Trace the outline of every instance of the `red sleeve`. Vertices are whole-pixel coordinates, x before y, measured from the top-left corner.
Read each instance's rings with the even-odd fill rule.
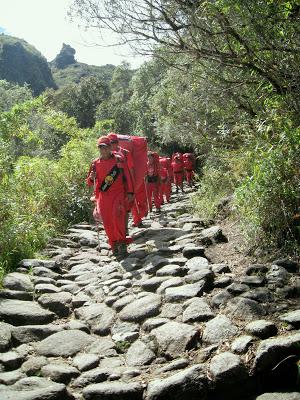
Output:
[[[90,177],[91,173],[95,168],[95,166],[94,161],[90,166],[89,172],[87,178],[86,177],[86,182],[88,186],[93,186],[94,184],[94,179],[93,181]]]

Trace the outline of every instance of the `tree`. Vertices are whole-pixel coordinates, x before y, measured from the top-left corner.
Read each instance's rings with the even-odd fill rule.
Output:
[[[109,92],[108,85],[101,80],[93,76],[82,79],[78,85],[72,84],[62,88],[56,92],[52,91],[48,91],[46,95],[47,103],[52,107],[65,113],[69,116],[75,118],[81,128],[92,127],[95,122],[95,115],[97,107],[106,99],[108,98]]]
[[[32,99],[32,93],[29,87],[26,83],[23,87],[16,84],[8,82],[4,80],[0,80],[0,112],[9,111],[15,104],[24,102],[28,100]]]

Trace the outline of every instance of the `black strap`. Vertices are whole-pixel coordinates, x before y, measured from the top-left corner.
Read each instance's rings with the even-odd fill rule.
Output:
[[[114,166],[108,174],[104,179],[100,186],[100,191],[105,192],[109,189],[112,184],[114,183],[121,171],[121,169],[116,165],[114,165]]]

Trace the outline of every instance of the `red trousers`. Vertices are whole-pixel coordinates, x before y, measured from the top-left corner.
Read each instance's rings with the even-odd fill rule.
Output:
[[[164,198],[165,196],[165,200],[168,202],[170,201],[171,189],[171,182],[168,180],[165,182],[162,181],[160,185],[160,203],[163,204],[164,202]]]
[[[150,210],[152,210],[152,198],[154,201],[155,206],[158,210],[159,209],[161,205],[160,196],[160,191],[159,186],[160,186],[159,182],[149,182],[145,185],[147,185],[147,194]]]
[[[99,207],[102,219],[103,224],[110,246],[113,248],[116,242],[126,242],[126,227],[125,220],[126,216],[125,201],[125,197],[124,192],[114,193],[110,193],[109,190],[106,192],[101,192],[97,200],[97,206]]]
[[[174,172],[174,184],[177,186],[182,186],[183,182],[183,171],[181,172]]]
[[[185,174],[187,183],[190,185],[193,181],[194,171],[192,170],[185,170]]]
[[[147,198],[145,188],[145,184],[143,184],[140,190],[137,192],[135,194],[134,204],[131,211],[132,213],[133,221],[134,225],[139,225],[142,220],[147,214],[148,213]]]

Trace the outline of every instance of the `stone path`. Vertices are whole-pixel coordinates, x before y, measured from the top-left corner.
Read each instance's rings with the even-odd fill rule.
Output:
[[[300,400],[296,385],[300,353],[299,264],[285,260],[277,260],[271,265],[245,265],[244,276],[235,277],[226,264],[214,264],[205,257],[206,247],[227,240],[218,226],[206,226],[203,221],[189,215],[189,194],[173,195],[171,204],[165,205],[163,213],[145,221],[145,228],[133,228],[134,243],[130,247],[130,257],[118,263],[112,256],[102,231],[98,235],[92,226],[83,224],[72,227],[65,236],[52,240],[44,251],[48,258],[23,260],[17,271],[6,275],[0,295],[0,400],[80,399],[123,400],[219,399]],[[279,391],[283,385],[282,393],[258,394],[265,392]]]

